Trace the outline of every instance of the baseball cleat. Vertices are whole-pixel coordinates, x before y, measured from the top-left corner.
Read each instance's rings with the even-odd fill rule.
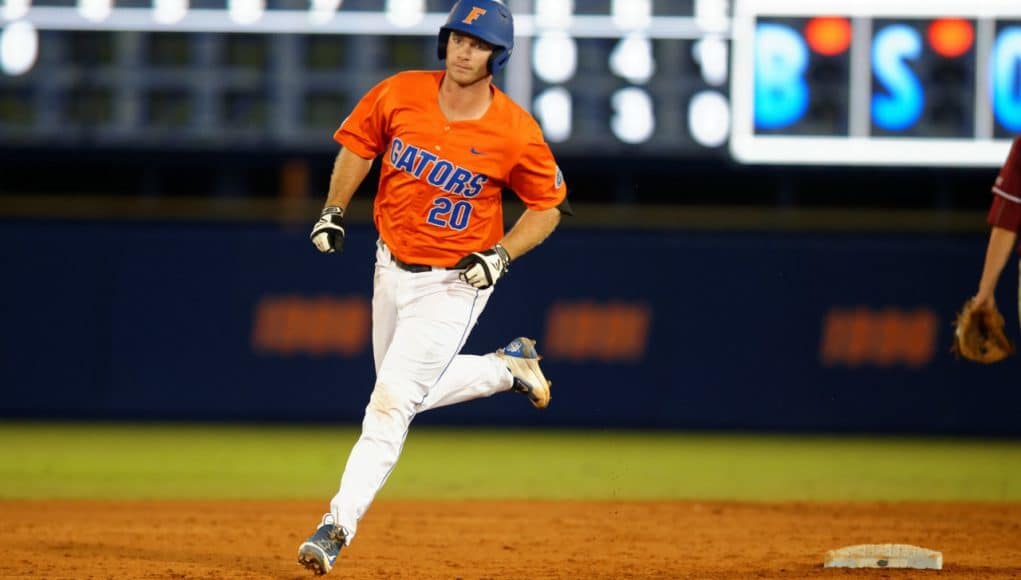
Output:
[[[298,558],[298,563],[318,575],[324,575],[332,569],[341,549],[345,545],[346,537],[344,530],[340,527],[327,523],[323,523],[314,534],[299,547]]]
[[[539,409],[543,409],[548,406],[551,398],[550,388],[552,383],[545,378],[539,366],[540,357],[535,348],[535,340],[523,337],[519,337],[510,342],[507,346],[496,351],[496,355],[501,358],[511,373],[514,379],[512,390],[526,394],[534,406]]]

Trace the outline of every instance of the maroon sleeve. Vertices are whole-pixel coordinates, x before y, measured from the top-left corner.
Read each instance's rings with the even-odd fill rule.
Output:
[[[1006,229],[1017,232],[1021,229],[1021,204],[1007,199],[1000,195],[995,195],[987,217],[987,223],[992,226],[1000,227]]]
[[[1021,137],[1017,137],[1014,141],[1007,159],[1003,165],[992,189],[993,199],[986,220],[989,225],[1017,232],[1021,231]],[[1021,252],[1021,246],[1017,249]]]
[[[1021,136],[1014,140],[1007,159],[1003,165],[992,189],[993,193],[1017,204],[1021,204]]]

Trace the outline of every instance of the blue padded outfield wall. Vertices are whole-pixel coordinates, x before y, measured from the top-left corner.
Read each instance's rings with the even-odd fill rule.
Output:
[[[565,228],[517,264],[500,284],[464,352],[491,352],[517,335],[535,336],[545,357],[544,369],[555,384],[551,409],[537,413],[521,395],[508,394],[423,414],[416,420],[425,423],[853,432],[1021,435],[1021,357],[988,368],[956,360],[949,353],[952,315],[976,285],[985,246],[984,236],[758,233],[629,232]],[[359,422],[373,382],[368,318],[375,233],[368,227],[352,227],[344,255],[321,255],[309,244],[305,227],[240,225],[0,221],[0,258],[3,262],[0,417],[51,418]],[[1016,267],[1012,262],[1000,284],[999,302],[1017,338]]]

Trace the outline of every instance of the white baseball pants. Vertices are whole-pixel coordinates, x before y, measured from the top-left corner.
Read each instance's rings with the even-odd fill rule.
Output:
[[[334,523],[346,529],[348,544],[355,534],[358,523],[389,476],[400,454],[412,419],[419,412],[495,394],[511,388],[514,378],[496,355],[472,356],[459,354],[492,292],[492,288],[479,290],[459,280],[459,271],[440,269],[418,273],[407,272],[394,264],[388,248],[381,241],[377,245],[373,301],[373,346],[377,379],[364,416],[361,435],[350,453],[339,488],[330,505]]]

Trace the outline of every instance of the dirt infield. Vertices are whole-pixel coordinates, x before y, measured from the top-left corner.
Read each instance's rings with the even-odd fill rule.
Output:
[[[542,502],[508,501],[421,502],[380,500],[370,510],[353,545],[344,551],[331,577],[383,579],[680,578],[715,579],[783,578],[930,578],[981,579],[1021,578],[1021,504],[865,504],[658,502]],[[73,578],[309,578],[295,562],[297,544],[313,531],[323,502],[246,501],[232,502],[184,501],[167,502],[3,501],[0,505],[0,577]],[[859,543],[908,543],[943,551],[945,564],[943,571],[873,570],[828,570],[821,567],[827,549]]]

